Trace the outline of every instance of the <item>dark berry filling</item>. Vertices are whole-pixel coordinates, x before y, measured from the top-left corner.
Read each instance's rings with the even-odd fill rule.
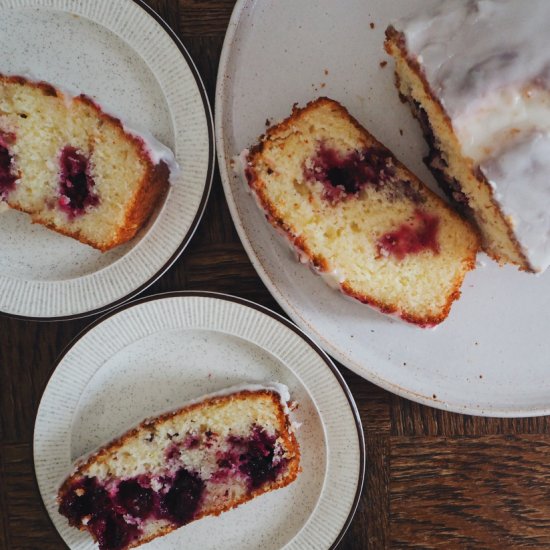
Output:
[[[154,492],[150,488],[142,486],[138,480],[134,479],[123,481],[119,484],[116,500],[119,505],[128,513],[134,517],[143,519],[149,516],[152,510],[154,503]]]
[[[440,149],[439,145],[427,114],[420,104],[412,99],[408,99],[414,115],[420,123],[424,136],[430,148],[430,153],[423,160],[432,173],[443,191],[462,215],[468,217],[473,218],[473,212],[470,206],[468,197],[464,193],[460,184],[457,180],[449,176],[447,171],[448,165]]]
[[[169,444],[165,454],[171,468],[178,468],[175,472],[156,477],[149,473],[117,482],[109,482],[106,487],[94,477],[79,480],[65,491],[60,503],[59,512],[68,518],[71,525],[81,527],[83,520],[99,544],[100,550],[118,550],[132,543],[142,532],[141,522],[150,518],[167,520],[178,526],[188,523],[194,519],[203,499],[207,486],[198,474],[181,466],[181,449],[202,447],[208,449],[218,441],[223,445],[223,452],[218,450],[216,456],[218,468],[209,479],[211,483],[226,482],[235,476],[242,481],[246,481],[249,491],[255,490],[265,483],[275,480],[287,464],[282,447],[276,443],[277,435],[269,435],[262,427],[254,425],[248,437],[228,437],[222,441],[216,433],[206,430],[203,435],[189,434],[180,441],[174,440]]]
[[[70,525],[79,527],[84,519],[98,542],[101,550],[117,550],[126,546],[141,534],[141,530],[136,520],[144,520],[151,516],[158,519],[166,519],[178,525],[183,525],[193,519],[201,500],[205,486],[200,476],[181,467],[172,477],[167,476],[158,480],[160,491],[154,491],[151,487],[151,475],[145,475],[121,481],[116,488],[107,490],[98,482],[97,478],[85,478],[74,483],[72,487],[66,491],[60,503],[59,512],[68,518]]]
[[[60,160],[60,172],[59,191],[60,197],[58,203],[60,208],[68,214],[71,219],[83,214],[87,208],[99,205],[99,198],[95,191],[95,183],[90,173],[90,166],[89,159],[72,146],[67,146],[61,151]]]
[[[224,455],[218,463],[219,467],[233,467],[237,465],[240,472],[248,478],[249,489],[253,490],[268,482],[274,481],[286,465],[287,460],[281,457],[282,448],[276,449],[276,435],[269,435],[261,426],[254,426],[251,436],[247,438],[229,437],[228,442],[232,444],[238,455],[238,459],[231,452]]]
[[[181,457],[181,453],[180,449],[177,444],[174,443],[167,448],[165,452],[165,457],[168,462],[172,462],[177,460]]]
[[[343,156],[340,152],[321,143],[315,155],[304,164],[304,178],[309,181],[317,181],[323,184],[323,198],[329,202],[334,204],[352,196],[356,196],[365,186],[370,185],[377,187],[381,186],[395,175],[395,170],[392,157],[384,150],[376,148],[367,148],[360,151],[355,150]]]
[[[200,439],[198,435],[194,434],[188,434],[182,443],[183,448],[188,450],[198,448],[200,445]]]
[[[16,137],[12,134],[4,134],[0,133],[0,199],[7,197],[8,193],[15,188],[17,177],[14,167],[13,155],[10,153],[9,142],[13,141]]]
[[[59,512],[68,518],[70,525],[80,526],[83,519],[86,518],[90,530],[94,535],[99,544],[100,550],[117,550],[124,547],[139,535],[139,529],[135,526],[127,523],[122,514],[127,513],[133,514],[131,510],[142,512],[145,506],[143,495],[132,495],[132,485],[137,481],[131,480],[120,484],[116,497],[110,496],[102,485],[94,477],[81,479],[73,485],[65,494],[60,504]],[[125,485],[122,495],[119,500],[120,487]]]
[[[60,505],[59,512],[63,515],[68,518],[70,525],[76,526],[80,525],[82,519],[87,516],[96,516],[104,507],[108,506],[109,498],[107,493],[103,487],[98,483],[96,477],[91,478],[85,478],[74,484],[71,488],[65,495]]]
[[[447,164],[443,158],[442,154],[436,149],[432,149],[429,156],[424,159],[428,167],[437,181],[439,185],[459,213],[463,216],[471,219],[475,219],[473,210],[470,205],[470,202],[466,194],[463,192],[461,184],[454,178],[449,175],[447,171]]]
[[[435,254],[439,253],[439,244],[437,238],[439,226],[439,218],[420,210],[416,210],[413,219],[409,222],[402,224],[397,230],[387,233],[380,238],[378,242],[378,247],[380,255],[392,255],[400,260],[409,254],[415,254],[425,250],[431,250]]]
[[[182,525],[186,524],[192,520],[198,508],[205,486],[203,480],[197,475],[188,471],[182,467],[176,474],[171,487],[161,501],[161,508],[163,515],[175,523]]]
[[[94,534],[100,549],[119,550],[126,547],[137,535],[139,531],[135,525],[127,524],[122,515],[107,511],[96,518],[90,522],[90,529]]]

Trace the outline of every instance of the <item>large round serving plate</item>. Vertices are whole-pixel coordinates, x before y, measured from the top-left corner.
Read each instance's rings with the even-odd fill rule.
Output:
[[[275,298],[296,323],[314,337],[324,349],[356,373],[393,392],[419,402],[452,411],[488,416],[530,416],[550,413],[550,379],[548,373],[550,310],[550,272],[538,278],[509,267],[501,268],[481,255],[481,265],[465,279],[462,297],[454,306],[448,319],[435,330],[424,330],[382,315],[358,303],[349,302],[298,263],[268,225],[247,191],[243,176],[232,171],[232,158],[257,140],[267,124],[289,115],[294,102],[302,105],[323,94],[339,101],[365,126],[421,178],[436,187],[422,160],[428,148],[407,106],[400,103],[393,81],[393,64],[383,50],[384,29],[394,19],[431,2],[427,0],[310,0],[269,2],[241,0],[236,4],[222,53],[216,98],[216,124],[219,161],[225,191],[238,232],[256,269]]]
[[[185,402],[222,389],[245,383],[284,383],[298,405],[291,418],[299,425],[296,433],[301,453],[301,472],[295,482],[284,488],[259,497],[218,517],[209,517],[188,525],[148,544],[147,548],[159,550],[193,548],[229,550],[331,548],[338,543],[349,524],[357,505],[364,477],[364,442],[358,411],[344,381],[328,357],[296,326],[274,313],[248,301],[220,294],[190,292],[161,295],[143,299],[109,313],[82,333],[61,357],[40,403],[34,432],[34,460],[39,489],[50,517],[66,543],[74,550],[94,548],[90,536],[70,527],[67,520],[57,512],[56,496],[60,481],[71,472],[74,460],[121,434],[144,419],[183,406]]]
[[[104,253],[30,222],[29,215],[10,210],[0,213],[0,312],[14,316],[38,319],[72,318],[92,314],[127,300],[149,286],[172,265],[192,237],[204,209],[210,188],[214,162],[213,124],[207,97],[198,73],[187,51],[167,25],[144,2],[131,0],[0,0],[0,73],[26,76],[35,80],[44,80],[64,89],[89,95],[108,112],[120,118],[130,127],[147,130],[174,151],[182,172],[174,179],[167,197],[148,223],[131,242]]]

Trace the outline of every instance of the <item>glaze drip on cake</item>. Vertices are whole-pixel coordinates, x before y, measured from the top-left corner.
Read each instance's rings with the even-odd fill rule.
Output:
[[[544,152],[550,139],[550,50],[548,46],[548,29],[550,22],[550,3],[546,0],[469,0],[465,1],[445,0],[430,9],[425,9],[411,17],[395,22],[389,30],[389,53],[406,58],[410,70],[416,72],[427,88],[428,95],[440,105],[454,133],[462,154],[474,171],[479,170],[479,180],[486,179],[493,191],[493,197],[484,202],[474,197],[474,217],[481,229],[488,252],[500,261],[511,261],[528,270],[543,271],[550,265],[550,211],[544,207],[550,202],[550,180],[548,176],[548,164]],[[397,73],[402,95],[426,111],[426,103],[414,89],[406,70],[398,62]],[[501,226],[483,218],[491,200],[499,206],[502,215]],[[437,147],[444,153],[438,157],[449,164],[450,141],[438,131]],[[437,118],[430,112],[429,120],[430,126],[437,127]],[[451,166],[444,177],[458,170]],[[466,183],[466,195],[471,198],[474,193],[469,193]],[[426,113],[416,113],[419,118]]]

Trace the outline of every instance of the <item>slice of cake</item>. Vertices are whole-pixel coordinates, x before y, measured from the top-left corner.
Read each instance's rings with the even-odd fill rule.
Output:
[[[131,239],[147,220],[168,189],[170,169],[175,169],[174,157],[170,151],[156,142],[128,130],[121,121],[103,112],[100,107],[84,94],[74,98],[44,82],[33,82],[21,77],[0,76],[0,201],[5,201],[10,207],[30,214],[34,221],[104,251]]]
[[[268,387],[254,386],[239,387],[213,394],[173,412],[146,421],[87,458],[63,484],[58,493],[59,512],[68,518],[70,525],[89,531],[101,550],[121,550],[138,546],[204,516],[218,515],[263,493],[286,486],[295,479],[299,471],[300,452],[288,414],[287,403],[290,399],[287,388],[279,384]]]
[[[447,317],[452,303],[460,294],[460,287],[466,273],[474,267],[478,241],[475,231],[403,166],[338,103],[326,98],[321,98],[300,109],[295,108],[290,118],[269,129],[258,145],[252,148],[244,160],[248,183],[270,223],[291,242],[302,262],[309,263],[328,283],[340,289],[343,293],[373,306],[386,313],[395,313],[407,321],[424,326],[436,325]]]
[[[420,122],[430,146],[427,162],[440,184],[457,208],[475,220],[481,234],[483,249],[500,263],[513,263],[528,271],[544,271],[550,263],[550,135],[550,50],[548,46],[548,25],[550,21],[550,2],[546,0],[471,0],[440,2],[436,8],[419,10],[416,15],[394,23],[387,31],[386,49],[395,59],[398,90],[403,99],[409,102],[413,112]]]

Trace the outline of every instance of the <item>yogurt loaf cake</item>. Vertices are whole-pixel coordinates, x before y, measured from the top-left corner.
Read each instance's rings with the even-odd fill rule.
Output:
[[[89,532],[102,550],[123,550],[136,547],[204,516],[218,515],[261,494],[285,486],[295,480],[299,472],[300,452],[288,414],[287,403],[290,399],[287,388],[279,384],[267,387],[254,385],[235,388],[213,394],[173,412],[148,420],[90,456],[65,480],[58,493],[59,512],[68,518],[70,525]]]
[[[34,221],[103,251],[130,240],[147,220],[168,189],[170,170],[175,168],[175,161],[171,152],[159,143],[128,131],[119,120],[105,113],[89,98],[83,95],[72,97],[44,82],[34,82],[21,77],[0,75],[0,199],[10,207],[30,214]]]
[[[423,326],[433,326],[446,319],[453,301],[459,297],[461,284],[467,272],[473,268],[478,247],[478,237],[473,229],[402,165],[339,104],[327,98],[321,98],[300,109],[294,108],[291,117],[271,128],[245,156],[243,162],[248,183],[267,219],[292,245],[302,262],[307,263],[328,283],[344,293],[385,313],[395,313],[405,320]]]
[[[440,184],[457,208],[474,220],[480,231],[484,250],[500,263],[512,263],[527,271],[543,272],[550,263],[550,130],[550,50],[548,42],[548,27],[550,23],[550,3],[546,0],[443,0],[434,8],[421,10],[412,17],[396,22],[386,30],[386,50],[395,58],[397,87],[402,98],[408,102],[423,128],[430,150],[427,162]]]

